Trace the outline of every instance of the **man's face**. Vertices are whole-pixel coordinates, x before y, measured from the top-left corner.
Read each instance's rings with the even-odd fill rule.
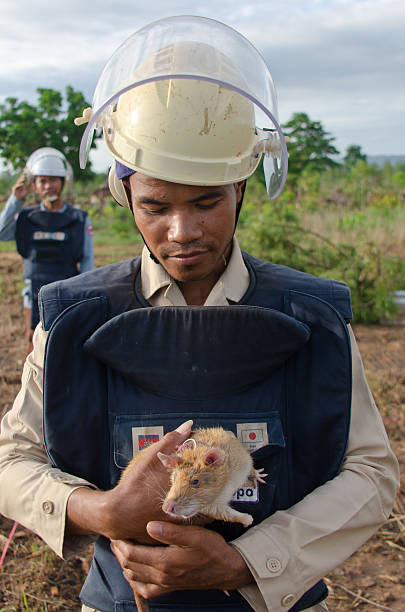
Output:
[[[229,253],[234,230],[237,203],[241,199],[243,182],[230,185],[209,187],[191,186],[172,183],[135,173],[129,178],[131,193],[132,207],[135,221],[149,248],[170,275],[178,282],[199,281],[204,279],[214,285],[224,268],[224,259]]]
[[[33,189],[41,198],[45,204],[54,202],[60,199],[63,187],[63,181],[60,177],[48,176],[36,176],[33,182]]]

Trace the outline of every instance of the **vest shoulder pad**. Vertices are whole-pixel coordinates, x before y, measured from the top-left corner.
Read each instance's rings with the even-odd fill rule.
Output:
[[[109,307],[109,318],[121,312],[123,304],[129,309],[136,307],[136,301],[134,289],[135,278],[140,266],[140,256],[132,259],[104,266],[64,280],[50,283],[42,287],[39,296],[39,306],[41,322],[44,330],[48,331],[55,320],[64,310],[75,303],[96,297],[106,297]],[[117,302],[118,312],[114,311]]]
[[[256,277],[256,291],[259,291],[262,300],[266,301],[266,294],[279,293],[284,295],[289,291],[296,291],[308,294],[323,300],[327,302],[336,309],[345,320],[349,321],[353,316],[351,304],[350,290],[346,283],[336,280],[320,277],[282,265],[262,261],[244,252],[243,255],[245,262],[249,268],[253,269],[253,272]]]
[[[79,208],[77,208],[65,202],[64,203],[66,206],[66,211],[64,212],[67,212],[72,215],[72,217],[79,219],[82,222],[84,222],[86,217],[88,216],[88,212]]]
[[[40,205],[33,205],[35,206],[23,207],[18,213],[17,219],[22,219],[28,215],[33,212],[40,211]]]

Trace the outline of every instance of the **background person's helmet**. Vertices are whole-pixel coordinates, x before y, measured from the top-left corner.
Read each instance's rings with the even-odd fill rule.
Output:
[[[33,152],[29,157],[26,163],[26,168],[28,176],[32,178],[39,176],[50,176],[63,178],[67,181],[71,181],[73,177],[73,174],[71,166],[62,153],[56,149],[49,147],[42,147]]]
[[[102,126],[107,147],[117,161],[131,169],[153,177],[182,184],[207,185],[231,184],[252,175],[264,153],[264,165],[269,197],[276,197],[284,185],[287,169],[287,153],[284,138],[277,120],[276,96],[270,73],[263,59],[249,41],[232,29],[219,22],[201,17],[184,16],[163,19],[142,28],[121,45],[108,62],[98,82],[93,99],[93,107],[84,112],[84,120],[89,120],[80,148],[80,165],[85,166],[95,127]],[[124,190],[113,165],[108,180],[114,197],[123,205],[129,205]]]

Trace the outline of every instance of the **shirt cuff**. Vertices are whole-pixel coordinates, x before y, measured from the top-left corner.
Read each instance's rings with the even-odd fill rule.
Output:
[[[39,487],[34,498],[33,509],[34,516],[31,525],[35,526],[34,530],[59,557],[67,558],[79,553],[97,538],[96,536],[88,535],[81,536],[75,535],[65,537],[66,517],[67,502],[72,492],[78,488],[82,487],[95,488],[86,481],[59,472],[46,479]]]
[[[296,583],[294,568],[294,561],[285,549],[281,549],[277,542],[258,525],[231,543],[240,552],[248,566],[255,580],[256,585],[250,585],[239,590],[241,594],[257,612],[265,612],[269,610],[276,612],[286,611],[294,605],[307,589],[302,592],[295,592],[293,587]]]

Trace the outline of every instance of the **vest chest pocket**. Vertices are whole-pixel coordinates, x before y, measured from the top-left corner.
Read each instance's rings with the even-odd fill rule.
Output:
[[[34,244],[33,248],[31,252],[31,261],[35,263],[46,263],[51,262],[51,263],[63,261],[63,244],[61,243],[51,241],[47,242],[41,241]]]
[[[255,470],[262,468],[267,475],[265,483],[257,483],[256,488],[249,482],[235,492],[231,505],[237,510],[251,514],[255,524],[273,512],[274,499],[279,477],[285,442],[279,413],[275,411],[269,412],[244,411],[244,413],[199,413],[193,412],[194,428],[208,428],[218,426],[233,432],[253,458]],[[113,432],[113,460],[111,464],[111,476],[115,485],[121,472],[135,455],[151,444],[161,439],[164,434],[178,426],[181,421],[178,414],[161,413],[150,415],[118,415],[114,417]]]

